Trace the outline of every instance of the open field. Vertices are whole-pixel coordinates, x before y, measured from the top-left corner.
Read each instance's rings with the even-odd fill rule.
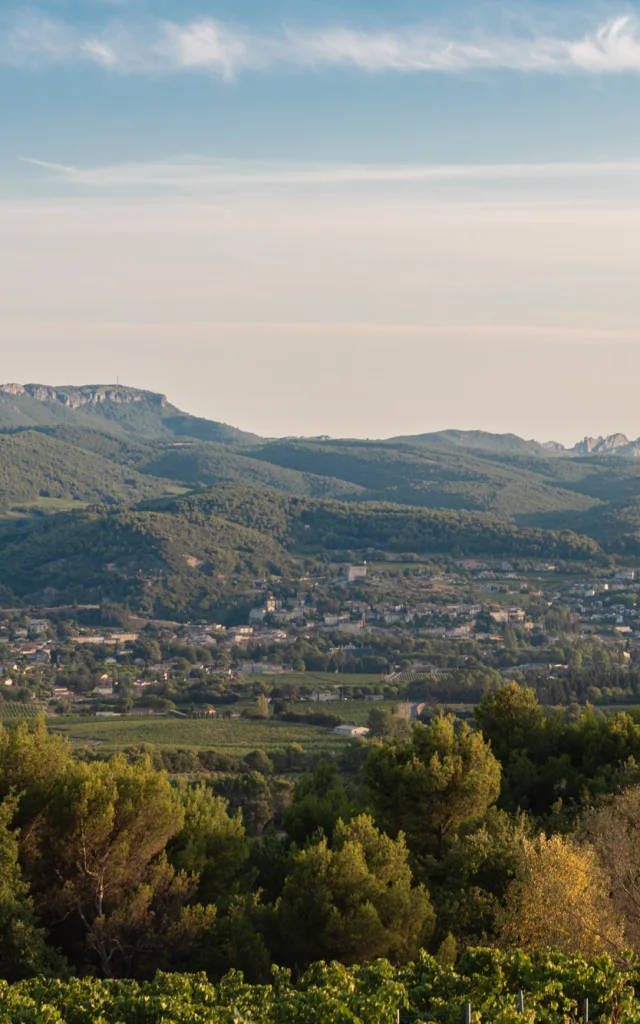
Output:
[[[274,687],[282,684],[308,686],[315,688],[328,688],[336,686],[345,687],[353,687],[379,685],[384,685],[384,677],[379,674],[332,672],[321,672],[308,671],[304,672],[294,672],[264,676]]]
[[[7,723],[16,722],[22,719],[30,719],[35,717],[43,711],[43,706],[39,704],[25,704],[20,702],[6,701],[0,705],[0,720]]]
[[[23,500],[15,503],[3,510],[0,517],[8,520],[24,518],[38,512],[62,512],[76,510],[81,510],[88,507],[88,502],[65,498],[38,497],[32,500]]]
[[[408,569],[416,572],[423,569],[427,570],[434,571],[434,563],[438,560],[434,559],[433,563],[421,560],[414,560],[396,561],[392,559],[383,561],[367,562],[367,568],[369,572],[399,571],[403,571]]]
[[[92,503],[71,498],[60,498],[40,496],[34,499],[18,501],[10,505],[1,513],[1,517],[10,519],[28,516],[38,512],[50,512],[82,510],[88,507]],[[188,488],[179,485],[167,484],[165,491],[166,495],[177,497],[188,493]]]
[[[177,719],[167,717],[131,718],[123,717],[105,720],[90,718],[79,720],[49,719],[48,724],[51,730],[68,737],[74,745],[98,745],[103,749],[114,751],[144,743],[152,744],[161,748],[189,747],[196,749],[213,749],[240,756],[256,749],[280,750],[291,743],[299,743],[307,753],[336,750],[346,740],[322,728],[276,721]]]
[[[300,701],[292,702],[290,706],[291,710],[302,714],[319,711],[338,715],[346,722],[360,726],[366,725],[370,711],[373,707],[397,708],[399,702],[387,701],[376,702],[365,700],[355,700],[346,699],[337,701],[318,704]]]

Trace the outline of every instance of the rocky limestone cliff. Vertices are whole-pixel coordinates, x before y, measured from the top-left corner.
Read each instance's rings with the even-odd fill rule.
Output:
[[[50,403],[59,403],[69,408],[74,409],[109,402],[117,404],[144,403],[164,408],[168,401],[166,395],[119,385],[96,385],[51,387],[46,385],[9,383],[0,385],[0,392],[16,396],[27,396],[41,402]]]
[[[604,437],[600,436],[595,438],[591,437],[585,437],[582,441],[577,443],[572,450],[574,453],[583,455],[592,454],[607,454],[631,448],[633,444],[623,433],[617,433]]]

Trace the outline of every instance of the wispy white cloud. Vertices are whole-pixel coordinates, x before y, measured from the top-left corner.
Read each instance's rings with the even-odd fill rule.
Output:
[[[54,179],[72,185],[93,188],[156,188],[192,191],[273,186],[401,185],[439,183],[516,182],[593,180],[598,181],[626,178],[636,179],[640,170],[640,161],[430,165],[319,164],[287,162],[239,161],[194,157],[177,160],[113,164],[104,166],[84,168],[56,163],[30,157],[23,157],[23,162],[41,169]]]
[[[122,73],[206,72],[228,78],[247,70],[259,71],[280,67],[311,69],[326,67],[351,67],[370,72],[428,72],[459,73],[467,71],[510,70],[556,74],[583,73],[611,74],[640,71],[640,18],[628,12],[573,35],[534,29],[530,23],[521,33],[477,31],[465,34],[420,25],[383,32],[366,31],[351,27],[301,28],[282,26],[271,32],[258,33],[248,28],[208,18],[183,22],[159,20],[109,22],[85,32],[73,25],[31,13],[18,15],[0,31],[0,62],[16,65],[92,63]]]

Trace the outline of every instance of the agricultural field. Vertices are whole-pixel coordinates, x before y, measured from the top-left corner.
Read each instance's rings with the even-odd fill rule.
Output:
[[[289,705],[291,710],[297,713],[322,712],[338,715],[347,723],[362,726],[366,725],[370,711],[373,707],[393,709],[397,709],[399,702],[387,701],[374,702],[369,700],[344,699],[325,703],[312,703],[299,701],[293,702]]]
[[[89,503],[71,498],[60,498],[40,496],[32,500],[20,501],[15,503],[10,506],[10,512],[16,514],[29,514],[34,511],[46,511],[50,512],[63,511],[78,510],[86,508]]]
[[[214,986],[202,974],[158,974],[154,980],[139,982],[129,980],[109,981],[86,977],[61,980],[38,977],[10,985],[0,981],[3,1023],[24,1024],[31,1021],[88,1024],[98,1020],[104,1024],[158,1024],[170,1020],[176,1024],[191,1024],[196,1021],[223,1024],[240,1020],[249,1024],[275,1024],[282,1021],[332,1024],[349,1021],[353,1024],[416,1024],[420,1021],[453,1024],[466,1020],[493,1022],[535,1021],[541,1024],[562,1024],[583,1019],[603,1024],[615,1021],[638,1022],[640,1012],[637,968],[618,969],[608,955],[589,962],[579,956],[567,957],[554,951],[524,952],[477,948],[465,951],[455,968],[443,967],[422,951],[415,962],[395,969],[385,959],[348,968],[338,963],[313,963],[296,984],[285,970],[277,973],[274,985],[246,985],[242,973],[235,971]],[[521,999],[524,1013],[518,1012]]]
[[[379,674],[332,672],[321,672],[307,671],[284,673],[274,676],[269,675],[265,677],[273,686],[295,685],[316,688],[350,687],[355,688],[365,686],[385,686],[385,677]]]
[[[48,724],[51,731],[67,736],[74,746],[99,745],[101,749],[111,752],[144,743],[151,744],[164,749],[183,747],[220,750],[238,757],[257,749],[268,751],[281,750],[289,744],[298,742],[307,753],[331,752],[346,742],[344,738],[335,735],[328,729],[292,723],[241,719],[227,720],[178,719],[158,716],[141,719],[121,717],[106,720],[93,718],[70,720],[50,719]]]
[[[18,721],[24,719],[30,719],[34,718],[43,711],[43,706],[39,704],[26,704],[14,701],[7,701],[0,704],[0,721],[9,723]]]

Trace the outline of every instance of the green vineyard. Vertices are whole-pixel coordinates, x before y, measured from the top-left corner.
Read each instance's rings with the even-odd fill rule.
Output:
[[[43,705],[38,703],[26,704],[15,701],[6,701],[0,705],[0,721],[15,722],[25,719],[33,719],[43,712]]]
[[[38,978],[12,984],[0,983],[0,1023],[5,1024],[397,1024],[398,1019],[406,1024],[463,1024],[469,1013],[472,1022],[498,1024],[569,1024],[583,1019],[585,998],[589,1001],[589,1020],[603,1024],[640,1022],[640,1000],[635,993],[640,977],[634,962],[621,969],[607,955],[591,961],[550,952],[522,953],[480,948],[468,950],[453,968],[441,966],[424,952],[416,962],[398,970],[383,960],[350,968],[337,964],[315,963],[295,984],[288,971],[275,968],[271,985],[245,985],[241,974],[233,971],[215,986],[202,975],[160,974],[151,982],[93,980],[89,978],[62,980]]]

